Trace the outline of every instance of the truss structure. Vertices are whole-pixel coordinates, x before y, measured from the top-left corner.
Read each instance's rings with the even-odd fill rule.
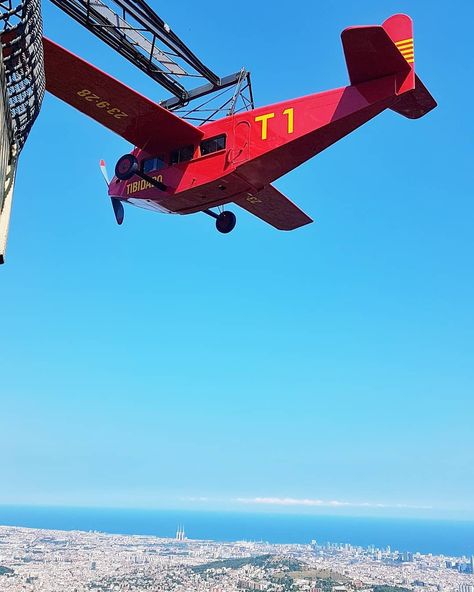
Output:
[[[57,6],[144,72],[168,91],[173,97],[161,102],[162,107],[179,112],[182,117],[202,123],[211,120],[217,114],[232,113],[243,108],[253,107],[253,99],[251,87],[250,74],[243,70],[222,78],[209,69],[184,43],[171,29],[169,25],[158,16],[144,0],[50,0]],[[223,96],[223,102],[219,107],[215,101],[218,95]],[[205,98],[200,108],[189,105]],[[199,85],[195,86],[189,81],[200,81]]]

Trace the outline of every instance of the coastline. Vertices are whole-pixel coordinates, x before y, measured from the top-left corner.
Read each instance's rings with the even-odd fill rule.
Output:
[[[386,518],[264,513],[178,510],[158,510],[103,508],[87,508],[32,506],[0,506],[0,525],[48,530],[94,532],[122,535],[152,536],[173,539],[178,525],[183,525],[190,539],[228,542],[243,541],[264,541],[273,544],[308,544],[313,540],[323,543],[344,543],[364,547],[372,545],[382,548],[389,546],[398,551],[458,557],[474,555],[474,521],[420,519],[416,518]]]

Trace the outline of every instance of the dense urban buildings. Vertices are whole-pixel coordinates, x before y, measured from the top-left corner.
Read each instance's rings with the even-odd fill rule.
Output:
[[[105,534],[98,532],[56,531],[9,527],[0,527],[0,592],[206,592],[234,592],[248,590],[275,592],[400,592],[404,589],[428,592],[474,592],[473,562],[471,557],[461,558],[398,552],[389,548],[357,547],[347,544],[318,544],[316,540],[307,545],[280,545],[261,542],[240,542],[226,543],[185,539],[184,527],[178,527],[176,539],[166,539],[148,536],[132,536]]]

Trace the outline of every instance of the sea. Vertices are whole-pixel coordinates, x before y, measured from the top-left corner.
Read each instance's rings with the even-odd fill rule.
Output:
[[[307,544],[314,540],[321,544],[329,542],[384,548],[388,545],[394,550],[418,552],[457,557],[474,555],[474,521],[460,521],[308,515],[230,512],[207,512],[201,511],[44,507],[0,506],[0,525],[59,530],[97,531],[116,534],[151,535],[161,537],[174,537],[178,526],[183,525],[187,538],[222,541],[262,541],[287,544],[295,543]]]

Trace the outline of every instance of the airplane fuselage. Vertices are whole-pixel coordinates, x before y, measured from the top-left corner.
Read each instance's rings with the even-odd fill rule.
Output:
[[[221,205],[244,198],[251,204],[255,194],[267,185],[314,156],[394,103],[397,98],[396,76],[388,76],[376,80],[311,95],[234,115],[203,125],[200,129],[203,135],[199,143],[191,146],[178,146],[173,150],[149,152],[136,147],[133,152],[145,173],[167,186],[163,192],[136,175],[125,182],[113,178],[108,195],[135,205],[164,212],[186,214]]]

